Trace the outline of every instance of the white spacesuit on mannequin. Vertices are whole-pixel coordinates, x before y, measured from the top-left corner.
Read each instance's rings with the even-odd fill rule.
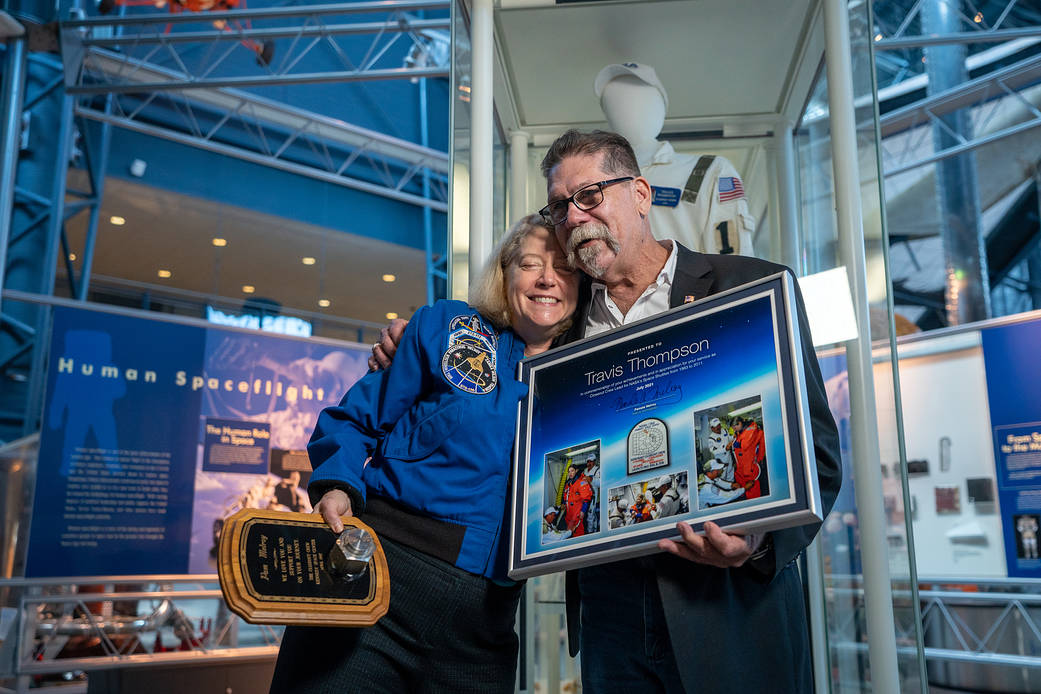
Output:
[[[677,154],[670,143],[656,139],[664,124],[668,97],[653,68],[645,65],[629,62],[605,66],[596,77],[594,89],[611,129],[625,137],[632,145],[643,175],[652,184],[653,194],[650,220],[653,233],[659,239],[673,238],[692,250],[708,253],[753,255],[752,238],[756,225],[749,212],[741,178],[732,164],[724,156]]]

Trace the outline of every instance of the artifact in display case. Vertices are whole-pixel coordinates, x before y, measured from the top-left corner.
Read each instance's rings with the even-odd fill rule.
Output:
[[[509,575],[515,579],[655,552],[658,540],[678,538],[678,520],[698,530],[709,520],[733,532],[762,532],[821,520],[821,510],[795,304],[794,277],[780,273],[523,361],[519,377],[530,389],[521,403],[515,452]]]
[[[937,514],[956,514],[961,512],[960,493],[960,488],[957,486],[935,486],[936,510]]]
[[[1020,514],[1013,517],[1016,540],[1016,558],[1023,560],[1035,560],[1039,558],[1037,539],[1038,534],[1041,530],[1041,517],[1037,514]]]
[[[676,152],[669,142],[656,139],[663,128],[668,104],[668,95],[652,66],[632,62],[604,66],[594,81],[594,90],[611,129],[625,137],[633,147],[642,174],[652,185],[651,228],[658,239],[674,239],[692,250],[708,253],[754,255],[752,238],[755,228],[741,178],[735,167],[725,157],[708,154],[699,155]]]
[[[926,459],[907,460],[907,474],[928,474],[929,470],[929,461]]]
[[[991,502],[995,500],[994,486],[993,479],[986,477],[981,478],[967,478],[968,498],[970,502],[977,504]]]
[[[230,608],[248,622],[255,624],[285,624],[319,626],[369,626],[386,613],[389,606],[390,587],[386,558],[376,535],[367,525],[352,517],[343,517],[344,531],[337,536],[319,515],[244,508],[226,520],[220,541],[218,568],[221,589]]]

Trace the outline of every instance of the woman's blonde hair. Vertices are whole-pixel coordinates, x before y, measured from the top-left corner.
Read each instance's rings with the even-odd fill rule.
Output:
[[[521,244],[526,237],[537,229],[542,228],[553,234],[552,228],[548,226],[543,217],[537,214],[530,214],[515,222],[502,237],[481,272],[470,285],[469,304],[491,322],[499,329],[511,327],[512,316],[507,300],[505,270],[519,259]],[[570,320],[559,329],[562,334],[570,324]]]

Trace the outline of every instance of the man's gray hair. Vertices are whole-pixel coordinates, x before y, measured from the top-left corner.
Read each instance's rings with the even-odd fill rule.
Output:
[[[541,163],[542,174],[548,180],[553,169],[564,159],[571,156],[603,153],[602,166],[605,172],[617,176],[630,176],[637,177],[641,175],[636,156],[628,140],[617,133],[599,130],[588,132],[571,129],[560,136],[552,143]]]

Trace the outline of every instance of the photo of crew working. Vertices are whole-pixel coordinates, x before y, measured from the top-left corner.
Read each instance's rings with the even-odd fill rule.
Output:
[[[608,497],[611,508],[611,528],[615,529],[687,513],[690,509],[689,504],[688,475],[686,471],[673,474],[665,474],[646,480],[610,489]]]

